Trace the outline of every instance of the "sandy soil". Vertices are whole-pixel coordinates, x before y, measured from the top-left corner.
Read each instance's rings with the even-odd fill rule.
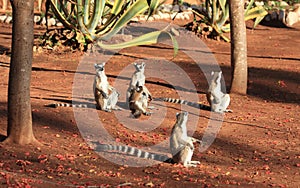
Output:
[[[24,187],[30,185],[34,187],[95,186],[115,187],[117,186],[130,187],[230,187],[238,185],[242,187],[299,187],[300,183],[300,141],[299,114],[300,88],[299,84],[300,62],[300,23],[294,29],[259,26],[254,30],[247,29],[248,44],[249,85],[247,96],[231,95],[232,101],[230,107],[234,112],[225,115],[223,124],[213,144],[204,152],[200,152],[196,149],[193,158],[202,162],[197,168],[185,168],[179,165],[163,164],[147,167],[139,167],[121,166],[104,159],[87,146],[78,129],[74,116],[72,108],[48,108],[43,105],[55,102],[72,102],[72,85],[77,66],[83,53],[79,52],[67,53],[42,52],[34,54],[31,93],[34,134],[43,145],[39,147],[31,146],[4,145],[0,142],[0,182],[2,187]],[[167,139],[175,120],[175,113],[181,109],[179,105],[173,104],[167,104],[167,115],[159,127],[148,133],[139,132],[126,128],[118,120],[114,114],[101,111],[97,112],[107,131],[119,142],[139,147],[147,147]],[[0,24],[0,134],[5,138],[7,122],[7,94],[11,32],[11,25]],[[159,48],[139,47],[126,50],[115,56],[107,65],[106,71],[110,82],[114,82],[121,69],[137,58],[142,51],[146,55],[163,55],[172,51],[159,50]],[[208,40],[204,41],[216,58],[223,72],[227,87],[230,83],[230,44],[220,41]],[[199,102],[206,103],[204,93],[208,87],[202,72],[195,72],[192,61],[180,55],[173,61],[187,72],[198,90]],[[177,97],[176,91],[162,82],[147,77],[147,86],[154,96],[166,96]],[[201,138],[204,134],[211,112],[201,111],[193,137]],[[36,37],[44,30],[36,27]],[[197,117],[191,113],[190,118]]]

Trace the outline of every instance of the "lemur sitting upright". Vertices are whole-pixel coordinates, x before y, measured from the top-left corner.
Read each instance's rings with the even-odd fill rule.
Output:
[[[143,86],[143,91],[144,91],[146,95],[149,100],[152,100],[152,96],[151,94],[145,85],[145,77],[144,73],[146,64],[143,62],[140,64],[134,63],[134,65],[136,69],[132,76],[129,86],[128,91],[127,89],[127,94],[126,99],[128,103],[132,91],[134,91],[136,87]]]
[[[97,108],[101,110],[108,111],[119,109],[120,108],[116,108],[116,104],[118,100],[119,94],[116,90],[116,89],[111,86],[108,82],[107,77],[105,73],[105,62],[104,62],[100,64],[95,64],[94,66],[96,70],[96,75],[94,81],[93,88],[95,100],[97,104]],[[108,93],[111,92],[110,94]]]
[[[209,88],[207,92],[206,96],[211,108],[211,111],[216,112],[222,113],[225,112],[232,112],[232,110],[227,109],[228,106],[230,102],[230,98],[229,94],[224,94],[221,90],[221,83],[222,71],[218,72],[214,72],[212,71],[211,73],[212,79],[210,83]]]
[[[96,108],[105,111],[109,112],[112,110],[120,110],[120,108],[116,106],[117,102],[118,102],[119,94],[116,89],[109,84],[104,69],[105,63],[106,62],[98,64],[94,64],[95,70],[96,68],[96,73],[93,86],[94,98],[96,102]],[[58,103],[53,103],[45,106],[54,107],[65,107],[84,108],[95,108],[95,104],[78,104]]]
[[[176,114],[176,118],[177,118],[175,125],[174,125],[171,133],[170,142],[170,146],[171,152],[173,157],[172,158],[175,163],[182,163],[186,167],[193,167],[198,166],[196,165],[201,163],[198,161],[192,161],[191,159],[193,155],[194,149],[194,144],[192,143],[196,142],[201,143],[201,141],[192,137],[187,136],[187,126],[186,126],[188,118],[188,112],[182,112]]]
[[[97,142],[92,142],[96,151],[114,151],[121,152],[135,156],[141,158],[150,159],[170,163],[182,163],[186,167],[195,167],[201,162],[197,161],[192,161],[191,159],[193,155],[194,149],[194,143],[196,142],[201,143],[201,141],[197,139],[187,136],[187,128],[186,126],[188,115],[187,111],[175,114],[177,119],[175,124],[173,127],[170,139],[170,150],[172,155],[172,159],[165,155],[158,154],[146,152],[137,148],[128,146],[115,145],[105,144],[101,144]]]
[[[212,79],[208,90],[206,94],[207,99],[210,105],[210,106],[193,102],[188,101],[180,99],[171,98],[163,97],[158,98],[154,98],[155,101],[161,101],[179,104],[183,104],[197,108],[205,110],[210,111],[221,113],[226,112],[232,112],[232,110],[228,109],[227,108],[230,102],[230,98],[229,94],[224,94],[221,90],[221,80],[222,72],[212,72],[211,74],[213,78]]]
[[[152,114],[151,113],[147,111],[148,103],[148,98],[147,94],[144,90],[145,86],[137,86],[135,88],[131,90],[129,100],[129,107],[133,116],[136,118],[138,118],[143,114],[148,116]],[[137,84],[138,85],[138,81]]]

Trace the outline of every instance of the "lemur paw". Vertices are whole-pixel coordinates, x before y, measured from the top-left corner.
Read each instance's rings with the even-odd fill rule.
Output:
[[[111,109],[105,109],[105,112],[111,112]]]
[[[122,108],[118,107],[115,107],[111,109],[114,109],[112,110],[118,111],[122,111]]]
[[[151,116],[152,113],[150,112],[144,112],[146,113],[142,113],[147,116]]]
[[[156,108],[153,106],[148,106],[148,109],[152,110]]]

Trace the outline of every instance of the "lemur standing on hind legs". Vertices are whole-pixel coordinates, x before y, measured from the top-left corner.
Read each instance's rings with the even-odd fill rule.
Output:
[[[197,161],[192,161],[191,159],[193,155],[194,149],[194,143],[196,142],[201,143],[201,141],[195,138],[187,136],[187,127],[186,125],[188,117],[188,112],[182,112],[176,114],[176,122],[172,130],[170,140],[170,147],[172,158],[170,158],[166,155],[157,154],[144,151],[134,147],[117,145],[103,144],[98,143],[100,142],[91,142],[94,146],[95,151],[99,151],[103,152],[108,151],[115,151],[120,152],[134,156],[139,158],[150,159],[164,162],[169,163],[182,163],[184,167],[195,167],[201,162]]]

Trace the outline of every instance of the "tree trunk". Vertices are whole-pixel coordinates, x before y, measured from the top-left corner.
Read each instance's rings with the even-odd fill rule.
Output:
[[[33,42],[34,36],[33,31],[34,21],[33,23],[34,0],[11,0],[11,2],[13,13],[12,42],[12,52],[10,64],[8,94],[8,125],[6,142],[11,142],[19,144],[24,144],[35,143],[37,142],[33,134],[32,125],[32,116],[30,98],[30,90],[31,74],[33,54]]]
[[[230,93],[245,94],[247,93],[247,80],[248,76],[247,61],[247,46],[246,29],[244,17],[244,0],[230,0],[230,23],[231,35],[230,33],[231,39],[231,62],[232,76]]]

